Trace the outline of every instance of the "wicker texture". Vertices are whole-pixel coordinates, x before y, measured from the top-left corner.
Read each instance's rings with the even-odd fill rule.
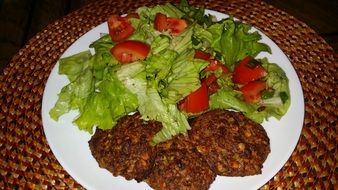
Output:
[[[125,13],[144,5],[148,6],[166,2],[161,0],[156,1],[142,0],[135,2],[131,0],[117,2],[113,0],[97,1],[49,25],[34,37],[14,56],[9,65],[0,76],[0,189],[57,189],[82,188],[59,164],[50,149],[44,135],[41,118],[41,104],[44,87],[51,70],[62,53],[78,38],[97,25],[105,21],[107,15]],[[225,2],[221,0],[209,1],[190,1],[190,3],[232,15],[255,26],[266,34],[281,48],[291,61],[301,81],[304,93],[305,105],[305,117],[303,130],[297,146],[291,157],[285,165],[262,189],[337,189],[337,123],[338,116],[337,101],[337,55],[330,46],[309,27],[286,13],[260,1],[251,1],[237,0]]]

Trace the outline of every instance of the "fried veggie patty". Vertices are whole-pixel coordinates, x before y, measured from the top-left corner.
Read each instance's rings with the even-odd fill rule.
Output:
[[[196,150],[196,149],[191,143],[189,137],[180,134],[167,141],[160,143],[156,145],[156,149],[158,153],[155,160],[154,166],[151,172],[146,181],[151,187],[157,190],[201,190],[208,189],[210,185],[216,178],[216,174],[211,170],[206,162]]]
[[[160,143],[155,146],[158,153],[159,152],[167,150],[173,150],[177,149],[184,150],[195,150],[195,148],[191,143],[189,138],[187,135],[185,136],[181,134],[178,134],[171,139]]]
[[[159,152],[156,157],[153,169],[146,181],[150,186],[156,190],[207,190],[212,182],[215,180],[216,174],[212,171],[210,169],[208,165],[201,157],[197,152],[192,149],[170,149]]]
[[[150,145],[150,143],[153,137],[162,127],[161,122],[151,121],[145,121],[140,118],[140,113],[126,116],[120,119],[117,125],[113,129],[104,131],[99,129],[98,128],[89,142],[89,144],[92,154],[97,161],[100,167],[107,169],[115,176],[122,176],[129,180],[134,179],[139,182],[147,177],[153,165],[156,154],[155,147]]]
[[[213,110],[197,117],[191,124],[192,129],[189,132],[190,141],[195,145],[197,150],[203,157],[206,160],[210,167],[216,174],[226,176],[243,176],[260,174],[265,160],[270,151],[269,139],[263,127],[259,124],[253,122],[245,117],[242,113],[223,110]]]
[[[192,189],[201,190],[208,189],[217,176],[215,175],[232,176],[244,176],[260,174],[264,162],[270,152],[269,139],[263,127],[246,118],[242,113],[223,110],[212,110],[197,117],[190,122],[192,129],[189,131],[187,136],[182,135],[178,135],[167,141],[153,146],[150,143],[154,135],[161,130],[162,126],[160,122],[142,120],[139,113],[121,118],[118,123],[113,129],[104,131],[98,128],[89,143],[90,148],[94,157],[102,168],[106,168],[115,176],[122,176],[129,180],[134,179],[139,182],[144,181],[148,183],[151,187],[157,190],[188,190]]]

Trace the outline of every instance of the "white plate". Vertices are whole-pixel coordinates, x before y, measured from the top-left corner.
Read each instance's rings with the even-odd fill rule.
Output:
[[[58,70],[59,64],[57,63],[52,70],[46,85],[43,97],[42,106],[42,118],[45,134],[50,147],[59,162],[68,173],[79,183],[88,189],[95,189],[99,190],[110,189],[122,189],[126,190],[133,189],[151,189],[145,182],[139,183],[133,180],[129,182],[122,177],[113,177],[107,170],[99,168],[98,164],[91,154],[88,143],[92,135],[85,132],[79,131],[72,123],[78,112],[73,111],[61,117],[58,122],[51,119],[48,112],[54,105],[58,97],[57,95],[60,91],[68,82],[67,78],[58,74]],[[270,180],[284,165],[292,153],[298,141],[303,124],[304,114],[304,102],[302,89],[296,73],[289,60],[276,44],[265,35],[260,32],[262,36],[262,41],[270,46],[272,50],[272,54],[262,53],[258,57],[267,57],[271,63],[276,63],[285,71],[288,78],[291,96],[291,105],[285,116],[279,121],[272,118],[269,121],[262,123],[270,139],[271,152],[268,157],[263,166],[262,174],[253,176],[243,177],[224,177],[218,176],[209,189],[231,189],[242,190],[257,189]],[[65,57],[88,49],[90,43],[98,39],[101,33],[107,33],[108,29],[105,22],[87,33],[70,46],[62,56]],[[228,16],[221,13],[207,10],[207,13],[215,15],[219,20]]]

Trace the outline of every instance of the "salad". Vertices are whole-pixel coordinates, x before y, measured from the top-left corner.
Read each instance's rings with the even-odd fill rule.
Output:
[[[266,119],[273,117],[280,119],[287,111],[291,102],[287,76],[277,64],[269,63],[268,58],[256,59],[257,55],[262,52],[270,52],[270,48],[266,44],[259,42],[262,36],[256,31],[252,33],[250,25],[238,21],[231,17],[218,21],[213,16],[204,14],[204,9],[190,6],[186,0],[182,0],[178,5],[168,4],[138,8],[136,12],[121,16],[117,15],[110,16],[107,21],[109,33],[103,35],[89,46],[95,53],[88,50],[59,60],[59,74],[68,76],[69,83],[62,88],[55,105],[49,112],[51,118],[57,121],[62,115],[72,110],[79,110],[79,115],[73,122],[79,129],[92,133],[95,127],[103,129],[110,129],[115,126],[120,118],[130,113],[138,111],[144,120],[153,120],[160,121],[164,127],[153,138],[152,143],[156,144],[169,139],[178,134],[186,134],[190,128],[188,119],[204,112],[215,109],[229,109],[241,112],[250,119],[260,124]]]

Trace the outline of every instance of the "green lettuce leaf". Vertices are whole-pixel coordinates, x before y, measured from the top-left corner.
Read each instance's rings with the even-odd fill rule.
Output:
[[[258,112],[257,109],[258,107],[254,104],[250,104],[245,102],[240,99],[241,93],[233,90],[224,88],[225,89],[218,90],[215,94],[211,95],[209,100],[210,108],[211,109],[217,109],[215,108],[224,109],[228,109],[241,112],[247,117],[257,123],[262,123],[263,121],[266,117],[266,113]]]
[[[224,32],[225,23],[223,22],[219,22],[221,23],[216,23],[212,25],[207,28],[206,27],[206,31],[210,33],[212,35],[211,39],[212,39],[210,42],[210,46],[215,50],[219,52],[221,52],[222,51],[221,42],[222,35]]]
[[[136,93],[145,91],[147,85],[145,69],[145,65],[143,63],[139,62],[135,62],[123,65],[116,71],[117,78],[121,81],[123,82],[123,83],[131,92],[136,94]]]
[[[88,99],[83,110],[80,115],[74,122],[80,129],[92,133],[94,125],[95,126],[101,129],[110,129],[116,125],[118,119],[127,114],[136,111],[137,105],[138,107],[137,97],[126,88],[120,80],[115,76],[114,69],[112,69],[106,73],[103,80],[98,83],[96,91],[93,93],[91,95]],[[123,96],[120,95],[123,94]]]
[[[186,96],[200,87],[200,83],[199,74],[208,64],[208,62],[204,60],[198,59],[194,59],[194,51],[191,49],[187,49],[180,54],[179,54],[171,68],[171,72],[168,76],[166,80],[165,79],[166,87],[162,91],[162,93],[167,95],[168,101],[175,103],[182,99]]]
[[[225,26],[225,30],[223,32],[221,36],[220,42],[221,52],[225,59],[225,64],[232,70],[237,62],[241,60],[248,55],[255,57],[259,53],[263,51],[271,53],[270,47],[265,44],[258,42],[261,38],[261,35],[257,31],[253,32],[250,32],[251,26],[243,23],[234,21],[231,17],[224,21]]]
[[[153,7],[142,7],[138,8],[136,12],[142,17],[149,19],[154,20],[156,13],[161,13],[166,15],[169,17],[181,18],[184,14],[182,11],[173,5],[169,3],[167,3],[163,5],[157,5]]]
[[[61,75],[66,75],[67,77],[70,81],[74,81],[83,71],[85,69],[91,64],[90,61],[90,60],[92,56],[89,50],[88,50],[73,55],[68,57],[62,58],[59,61],[59,69],[58,73]]]
[[[109,98],[107,98],[110,102],[110,108],[112,115],[114,123],[121,117],[131,112],[132,112],[136,111],[138,104],[136,95],[127,89],[124,85],[117,77],[115,73],[116,72],[115,68],[111,68],[105,75],[104,80],[97,85],[97,91],[106,95]]]
[[[231,17],[218,22],[213,24],[206,28],[200,26],[196,26],[194,30],[193,39],[196,39],[198,43],[194,44],[197,48],[206,50],[211,49],[210,52],[213,52],[213,55],[222,62],[224,62],[227,67],[233,70],[238,61],[242,60],[245,56],[249,55],[253,57],[257,56],[261,52],[267,52],[271,53],[270,47],[263,43],[260,43],[259,40],[261,40],[261,35],[257,31],[253,32],[250,31],[251,27],[252,26],[236,21]]]
[[[190,25],[178,36],[174,38],[173,39],[171,43],[169,48],[175,51],[180,54],[181,53],[187,49],[191,49],[192,47],[192,40],[193,29],[195,25]]]
[[[54,120],[58,120],[60,116],[72,110],[79,110],[79,116],[73,123],[78,126],[79,129],[87,131],[91,133],[94,126],[104,129],[108,129],[113,127],[118,119],[128,113],[136,110],[138,104],[136,96],[127,89],[117,78],[115,74],[115,67],[118,67],[117,60],[113,57],[109,51],[113,44],[113,43],[108,35],[104,35],[89,46],[95,49],[95,53],[92,57],[89,50],[66,58],[61,59],[60,66],[60,74],[66,74],[69,79],[70,77],[70,83],[64,87],[58,95],[58,99],[56,103],[49,113]]]
[[[287,111],[291,103],[290,92],[288,83],[288,79],[285,73],[277,64],[269,63],[267,59],[265,58],[261,60],[262,66],[268,71],[268,75],[262,79],[266,81],[268,87],[272,93],[268,98],[263,97],[261,101],[255,104],[250,104],[245,102],[241,100],[241,93],[232,89],[231,86],[232,84],[225,79],[218,79],[218,83],[222,83],[223,88],[219,90],[214,94],[210,96],[209,105],[210,103],[210,109],[214,109],[218,108],[225,109],[232,109],[238,111],[243,112],[245,116],[254,121],[258,123],[262,123],[266,119],[270,117],[274,117],[279,120]],[[263,107],[265,109],[259,109]]]
[[[128,39],[133,40],[137,40],[142,41],[150,45],[155,38],[156,37],[161,34],[160,32],[156,31],[154,27],[153,20],[150,18],[141,17],[141,19],[132,19],[130,20],[133,26],[136,30],[135,31]]]
[[[166,79],[170,73],[171,72],[171,68],[178,55],[175,51],[168,49],[161,51],[160,54],[154,54],[147,59],[146,64],[146,71],[149,84],[160,91],[168,85],[165,83]]]
[[[165,35],[159,35],[155,37],[151,44],[151,54],[157,54],[161,52],[162,51],[167,50],[171,43],[171,41],[170,37],[169,37]]]
[[[103,79],[106,68],[112,67],[118,64],[118,63],[117,59],[113,56],[112,55],[109,50],[108,50],[101,48],[102,49],[98,49],[92,58],[92,63],[93,75],[97,81],[98,79],[99,81]]]
[[[100,49],[110,50],[113,46],[114,44],[115,46],[115,42],[112,41],[110,36],[109,34],[105,34],[102,36],[97,40],[93,42],[89,45],[90,48],[94,48],[95,52],[102,50]]]
[[[166,109],[167,113],[163,115],[159,121],[161,121],[163,125],[163,128],[156,134],[155,135],[152,140],[152,144],[157,144],[161,142],[163,142],[170,139],[174,136],[179,134],[183,134],[185,135],[187,134],[187,130],[191,129],[187,119],[187,116],[178,110],[176,104],[167,104]]]
[[[176,107],[176,103],[171,104],[162,97],[161,96],[156,86],[152,85],[153,84],[152,80],[148,81],[147,78],[146,67],[143,63],[139,62],[135,62],[125,65],[121,66],[117,72],[117,76],[120,81],[132,92],[136,94],[138,101],[138,109],[143,119],[148,120],[155,120],[161,122],[163,126],[160,132],[155,135],[152,142],[155,144],[170,139],[171,137],[180,133],[186,134],[186,131],[191,128],[188,123],[185,115],[179,111]]]
[[[145,93],[138,94],[139,102],[140,102],[139,107],[139,111],[142,115],[142,119],[149,120],[155,120],[161,122],[163,127],[152,139],[152,144],[156,144],[167,140],[180,133],[182,134],[186,134],[188,129],[190,129],[190,126],[185,115],[178,110],[176,104],[170,104],[163,100],[163,99],[160,95],[157,90],[151,87],[147,87]]]
[[[108,98],[105,94],[96,92],[94,92],[88,99],[88,100],[85,105],[85,107],[83,111],[80,115],[73,123],[81,130],[88,131],[86,132],[92,133],[93,131],[93,127],[96,126],[103,129],[108,129],[112,127],[113,121],[109,107],[109,102]]]
[[[109,34],[105,34],[97,40],[90,44],[89,48],[94,48],[95,52],[95,53],[92,57],[92,61],[93,73],[94,77],[98,80],[102,80],[104,73],[106,68],[110,66],[114,66],[118,64],[118,62],[116,58],[110,53],[110,49],[112,48],[115,43],[111,39],[110,35]]]
[[[196,25],[194,28],[192,39],[192,43],[194,48],[197,49],[206,49],[211,46],[212,41],[213,43],[213,38],[212,33],[208,31],[203,27],[200,25]]]
[[[86,103],[87,99],[94,89],[94,85],[93,76],[91,70],[87,67],[78,77],[78,78],[64,87],[63,87],[61,91],[58,95],[58,99],[56,103],[49,113],[52,119],[56,120],[57,121],[61,115],[65,114],[71,110],[78,109],[82,111],[84,106]]]
[[[211,95],[209,100],[209,104],[211,109],[218,109],[216,108],[223,109],[234,109],[234,110],[246,113],[251,113],[255,111],[255,107],[242,101],[239,97],[240,97],[241,93],[233,90],[233,89],[224,88],[219,90],[216,93]]]
[[[260,104],[265,107],[264,113],[265,112],[267,113],[267,117],[272,116],[278,119],[280,119],[287,111],[290,106],[291,102],[290,92],[289,87],[289,82],[287,77],[285,73],[278,65],[273,63],[269,63],[267,59],[265,58],[260,61],[264,64],[261,65],[267,70],[268,74],[265,78],[267,85],[273,89],[273,94],[271,98],[263,99],[261,103]]]
[[[181,0],[179,4],[176,7],[181,10],[184,14],[182,17],[190,23],[192,23],[196,22],[200,25],[205,26],[210,26],[214,21],[215,23],[216,19],[214,16],[210,15],[205,15],[205,9],[202,7],[198,7],[190,6],[187,0]]]

